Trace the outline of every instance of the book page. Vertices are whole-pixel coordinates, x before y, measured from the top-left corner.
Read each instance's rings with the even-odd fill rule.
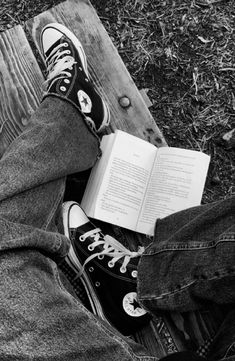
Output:
[[[106,166],[105,173],[95,203],[94,218],[96,218],[128,229],[135,230],[138,218],[142,205],[147,185],[155,157],[157,148],[151,144],[138,138],[118,130],[115,134],[115,138],[110,157]]]
[[[115,138],[115,134],[113,133],[108,135],[103,136],[102,141],[100,147],[102,151],[102,155],[100,159],[96,163],[92,169],[84,194],[82,199],[81,206],[89,217],[94,217],[95,203],[97,192],[102,182],[106,170],[106,166],[112,150],[113,144]]]
[[[176,148],[163,147],[158,149],[145,199],[139,220],[137,230],[142,233],[153,235],[156,218],[161,218],[178,211],[200,204],[209,164],[210,157],[203,153],[195,151]]]

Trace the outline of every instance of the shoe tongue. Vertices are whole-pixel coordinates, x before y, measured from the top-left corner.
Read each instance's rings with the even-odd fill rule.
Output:
[[[50,28],[50,36],[45,37],[44,35],[43,44],[44,52],[47,53],[50,48],[55,46],[55,44],[58,45],[59,41],[63,36],[63,34],[56,30],[52,28]]]
[[[87,223],[89,223],[89,220],[84,212],[78,207],[76,207],[76,212],[71,211],[70,216],[69,222],[69,226],[72,228],[77,228],[82,226]]]

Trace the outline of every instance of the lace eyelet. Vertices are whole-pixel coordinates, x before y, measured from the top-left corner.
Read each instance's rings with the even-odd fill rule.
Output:
[[[83,242],[85,241],[83,240],[85,240],[83,236],[81,235],[79,238],[80,241]]]
[[[133,278],[137,278],[137,275],[138,273],[135,269],[134,272],[133,270],[131,274]]]
[[[91,245],[89,245],[88,248],[89,251],[93,251],[94,249],[95,248]]]
[[[71,54],[71,51],[69,50],[66,51],[67,54]]]
[[[70,45],[66,42],[62,44],[64,45],[62,46],[68,47]]]
[[[94,268],[93,267],[89,267],[89,272],[93,272],[94,270]]]
[[[66,87],[62,86],[60,88],[61,91],[65,92],[67,90]]]
[[[120,270],[121,273],[125,273],[126,272],[126,268],[125,267],[121,267]]]
[[[108,262],[108,267],[111,268],[115,267],[114,266],[114,263],[111,261]]]
[[[98,287],[100,287],[100,282],[96,281],[98,282],[95,282],[95,286]]]
[[[72,66],[67,69],[72,70],[73,70],[73,67]]]
[[[86,77],[85,80],[87,83],[89,81]]]
[[[68,79],[64,79],[64,82],[67,84],[71,83],[70,82],[70,80]]]
[[[101,260],[104,258],[104,255],[98,255],[98,259]]]

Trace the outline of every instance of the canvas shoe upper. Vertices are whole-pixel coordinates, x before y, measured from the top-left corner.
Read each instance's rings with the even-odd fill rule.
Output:
[[[68,101],[76,107],[85,117],[87,124],[91,127],[94,132],[99,132],[110,123],[110,116],[109,109],[106,103],[101,97],[90,80],[88,71],[86,55],[80,42],[72,32],[61,24],[53,23],[44,27],[41,34],[41,47],[47,70],[47,91],[44,98],[49,95],[53,95]]]
[[[143,253],[143,246],[136,252],[131,252],[113,237],[102,234],[101,230],[91,223],[84,212],[76,202],[66,202],[63,206],[63,219],[65,234],[71,241],[71,245],[69,253],[66,259],[67,264],[74,270],[83,283],[89,298],[93,312],[108,322],[125,335],[130,335],[149,322],[150,316],[138,303],[136,290],[137,278],[137,267],[140,255]]]

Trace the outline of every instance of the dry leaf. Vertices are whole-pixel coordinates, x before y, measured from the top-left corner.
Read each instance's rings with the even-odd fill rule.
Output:
[[[197,36],[199,40],[205,44],[210,42],[213,40],[205,39],[201,36]]]

